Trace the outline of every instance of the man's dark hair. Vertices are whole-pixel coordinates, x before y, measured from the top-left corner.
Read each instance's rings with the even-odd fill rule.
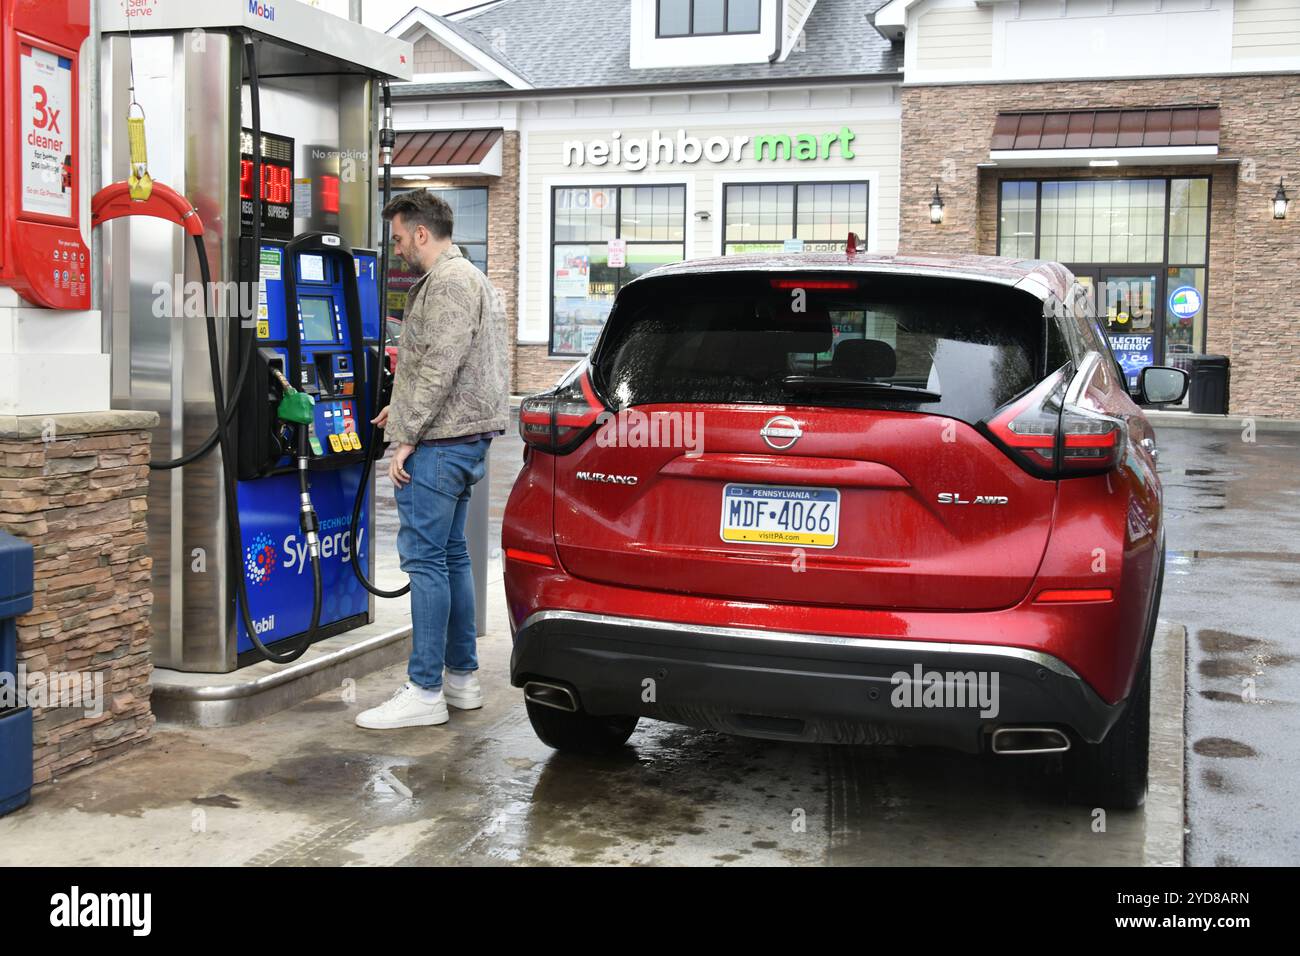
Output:
[[[382,209],[382,216],[387,220],[392,220],[396,216],[400,215],[406,228],[413,230],[418,226],[424,226],[437,239],[451,238],[453,230],[453,212],[447,202],[428,190],[419,189],[395,197]]]

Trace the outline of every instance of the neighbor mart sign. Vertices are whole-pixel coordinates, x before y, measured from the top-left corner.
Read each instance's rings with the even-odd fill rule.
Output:
[[[756,162],[791,161],[824,161],[836,157],[848,160],[857,158],[851,146],[855,133],[846,126],[837,130],[820,133],[764,133],[745,135],[698,137],[681,128],[666,135],[656,128],[649,137],[624,137],[620,131],[614,131],[609,139],[565,141],[562,145],[562,160],[565,167],[583,166],[614,167],[636,172],[649,166],[679,164],[692,165],[701,161],[713,164],[736,163],[748,158]]]

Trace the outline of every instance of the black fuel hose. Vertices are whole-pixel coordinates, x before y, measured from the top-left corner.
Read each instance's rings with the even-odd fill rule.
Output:
[[[387,291],[390,237],[390,222],[385,218],[382,223],[379,269],[379,312],[380,332],[375,374],[371,382],[368,413],[372,418],[378,414],[384,363],[387,356],[388,334],[387,311]],[[381,428],[371,424],[369,432],[369,443],[363,458],[362,472],[354,502],[350,527],[350,541],[357,542],[361,515],[381,439]],[[382,81],[384,121],[380,131],[380,147],[383,158],[382,207],[387,205],[391,197],[391,161],[395,135],[391,122],[391,103],[388,82]],[[350,563],[357,581],[371,594],[384,598],[398,598],[410,592],[410,582],[392,591],[379,588],[368,579],[361,567],[358,547],[353,548],[356,553]]]
[[[259,652],[267,659],[276,663],[292,663],[305,653],[318,626],[322,602],[322,584],[319,557],[319,545],[315,538],[315,527],[307,534],[313,572],[314,596],[311,624],[298,645],[285,652],[272,651],[260,639],[251,615],[243,563],[243,538],[238,506],[237,479],[228,425],[222,415],[217,418],[218,446],[221,452],[222,476],[226,507],[230,557],[236,569],[236,602],[248,636]],[[224,401],[215,317],[205,309],[210,367],[214,392],[214,401],[219,409]],[[305,455],[306,439],[305,426],[300,426],[299,455],[299,481],[303,511],[301,523],[305,533],[309,525],[310,496],[307,492]],[[200,275],[205,284],[210,279],[210,267],[202,237],[195,235],[194,240],[197,253]],[[310,521],[315,522],[314,512],[310,512]]]
[[[149,469],[157,471],[170,470],[188,465],[206,456],[218,443],[218,429],[214,426],[213,430],[199,446],[178,458],[149,462]],[[244,383],[250,366],[253,352],[254,336],[249,336],[242,351],[238,372],[235,376],[231,399],[225,410],[223,418],[227,426],[231,423],[237,410]],[[207,288],[205,284],[205,299],[204,310],[206,316],[208,307],[206,302]]]
[[[235,457],[230,443],[229,423],[225,415],[217,414],[216,443],[220,447],[231,559],[236,569],[236,600],[246,632],[257,651],[267,660],[281,664],[291,663],[301,657],[309,647],[319,627],[323,589],[318,541],[307,481],[307,425],[298,424],[298,457],[301,510],[300,525],[307,537],[313,576],[313,609],[310,624],[293,647],[285,651],[273,651],[261,641],[251,616],[243,563],[243,538],[239,514]],[[261,132],[260,87],[254,43],[250,37],[244,46],[249,76],[252,129],[253,180],[252,253],[253,282],[260,282],[261,224]],[[215,317],[208,310],[205,304],[209,356],[215,407],[220,411],[226,406],[222,384]],[[210,268],[202,237],[195,236],[201,280],[206,290],[210,282]],[[254,335],[246,335],[250,352]],[[237,390],[230,401],[237,405],[239,395]]]

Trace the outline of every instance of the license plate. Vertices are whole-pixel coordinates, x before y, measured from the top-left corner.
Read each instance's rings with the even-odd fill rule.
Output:
[[[836,489],[784,486],[726,484],[722,494],[721,538],[725,541],[789,547],[793,546],[834,548],[838,539],[838,517],[840,494]]]

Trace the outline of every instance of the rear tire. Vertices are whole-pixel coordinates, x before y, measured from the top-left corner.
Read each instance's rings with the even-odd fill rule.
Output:
[[[582,712],[568,712],[525,700],[527,712],[534,731],[543,742],[557,751],[588,754],[603,754],[611,752],[625,745],[637,726],[639,718],[634,715],[595,716]]]
[[[1104,740],[1099,745],[1080,742],[1065,754],[1065,768],[1071,789],[1077,798],[1091,805],[1115,809],[1135,809],[1143,804],[1147,790],[1149,762],[1151,657],[1154,652],[1154,637],[1162,594],[1165,564],[1163,537],[1146,637],[1146,656],[1123,713]]]
[[[1135,809],[1143,804],[1147,790],[1149,754],[1149,722],[1151,666],[1148,660],[1135,684],[1122,714],[1105,738],[1099,744],[1077,743],[1064,755],[1067,775],[1076,797],[1087,804],[1110,809]]]

